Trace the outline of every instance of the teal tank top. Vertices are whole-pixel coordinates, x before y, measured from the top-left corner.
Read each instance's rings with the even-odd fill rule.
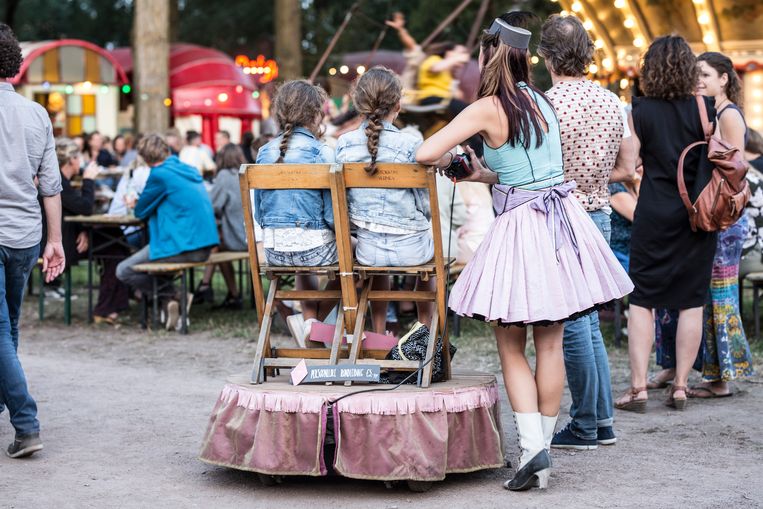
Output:
[[[493,148],[483,141],[484,149],[484,159],[490,169],[498,174],[499,183],[510,186],[528,190],[538,190],[554,186],[564,182],[563,164],[559,123],[553,108],[544,100],[540,100],[535,92],[529,90],[533,97],[548,126],[548,132],[543,134],[542,144],[536,148],[536,135],[532,129],[529,148],[525,149],[520,143],[513,147],[508,141],[498,148]],[[524,82],[519,82],[518,86],[522,89],[529,89]]]

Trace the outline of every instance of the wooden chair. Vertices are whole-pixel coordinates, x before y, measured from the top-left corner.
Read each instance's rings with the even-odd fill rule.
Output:
[[[347,324],[354,323],[357,299],[352,271],[351,252],[339,251],[339,264],[325,267],[276,267],[265,264],[259,259],[255,242],[252,200],[252,191],[256,189],[303,189],[332,190],[331,172],[332,164],[275,164],[271,165],[245,165],[240,170],[240,184],[249,251],[249,258],[258,319],[260,327],[251,380],[255,384],[263,382],[268,368],[292,368],[304,359],[311,364],[336,364],[339,359],[349,355],[347,349],[340,346]],[[339,302],[336,328],[331,349],[311,348],[271,348],[270,335],[273,314],[275,310],[275,300],[288,300],[306,301],[325,300]],[[322,275],[332,280],[340,278],[341,290],[310,291],[306,290],[284,290],[280,288],[283,276]],[[346,224],[335,224],[336,239],[349,238],[349,230],[344,229]],[[262,277],[266,277],[270,282],[267,296],[264,295]],[[339,213],[334,200],[333,209],[336,218]],[[387,352],[377,352],[377,356],[383,357]]]
[[[446,325],[447,318],[445,297],[446,287],[446,266],[443,254],[440,221],[434,170],[416,164],[379,164],[377,173],[371,177],[364,169],[365,163],[347,163],[343,165],[335,165],[331,168],[336,231],[349,231],[349,215],[347,207],[347,190],[354,188],[420,188],[428,191],[432,216],[432,229],[434,244],[434,258],[428,264],[408,267],[371,267],[354,264],[351,271],[357,273],[363,283],[354,324],[353,339],[349,359],[350,363],[365,362],[361,338],[369,303],[373,301],[400,301],[433,302],[435,307],[431,324],[427,324],[430,330],[426,360],[434,355],[438,335],[442,335],[445,376],[450,379],[449,346]],[[426,281],[433,277],[436,282],[436,291],[377,291],[371,290],[374,277],[394,275],[415,275]],[[383,367],[402,370],[417,370],[422,364],[418,361],[400,361],[384,360],[376,362]],[[344,263],[352,252],[349,235],[337,235],[338,251],[344,255]],[[429,363],[424,368],[419,381],[421,386],[426,387],[430,384],[433,364]],[[346,264],[341,270],[348,271]]]

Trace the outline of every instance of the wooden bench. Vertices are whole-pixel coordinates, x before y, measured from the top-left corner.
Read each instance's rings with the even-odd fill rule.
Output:
[[[363,164],[327,164],[297,165],[277,164],[273,165],[244,165],[240,171],[240,181],[246,226],[252,279],[260,326],[251,379],[254,384],[263,383],[269,369],[294,367],[303,360],[310,364],[336,364],[341,359],[347,359],[348,364],[360,362],[379,365],[386,369],[419,370],[423,362],[386,360],[387,351],[363,349],[362,340],[366,313],[370,301],[392,301],[397,300],[430,301],[436,303],[426,357],[434,355],[437,336],[442,334],[446,376],[450,375],[450,363],[445,321],[445,264],[443,259],[434,170],[411,164],[379,164],[379,172],[373,176],[366,175]],[[354,264],[346,190],[353,188],[423,188],[429,191],[435,249],[435,256],[432,263],[414,267],[367,267]],[[331,194],[338,258],[338,264],[330,267],[274,267],[260,264],[255,242],[251,192],[256,189],[299,189],[330,190]],[[339,302],[337,322],[331,348],[270,348],[270,333],[274,303],[278,299],[301,300],[327,300]],[[395,274],[415,275],[424,279],[435,278],[438,290],[430,292],[371,291],[373,277]],[[324,275],[331,279],[339,278],[341,290],[317,290],[311,291],[283,290],[279,287],[282,277],[301,274]],[[431,363],[423,368],[419,381],[422,386],[428,386],[431,380]],[[264,295],[261,275],[271,280],[268,295]],[[362,284],[359,299],[356,282]],[[344,335],[349,346],[341,345]]]
[[[133,266],[133,270],[146,273],[153,276],[152,307],[152,325],[155,330],[158,326],[159,277],[164,276],[175,277],[179,272],[181,281],[181,295],[180,299],[181,317],[181,325],[180,332],[186,335],[188,330],[187,301],[188,287],[188,272],[196,268],[222,263],[247,260],[250,255],[246,252],[219,252],[211,254],[207,260],[202,262],[147,262]]]

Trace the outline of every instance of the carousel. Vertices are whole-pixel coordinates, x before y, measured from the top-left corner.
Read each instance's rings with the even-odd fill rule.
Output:
[[[596,45],[596,61],[589,69],[592,77],[619,94],[623,102],[628,102],[638,84],[638,70],[641,56],[655,37],[670,34],[678,34],[685,37],[696,53],[711,51],[721,52],[731,58],[743,82],[744,102],[743,107],[748,125],[754,129],[763,130],[763,3],[758,1],[700,0],[558,0],[564,15],[575,15],[581,19]]]

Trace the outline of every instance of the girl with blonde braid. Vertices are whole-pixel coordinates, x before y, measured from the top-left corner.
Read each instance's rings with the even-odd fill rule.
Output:
[[[423,189],[361,189],[350,189],[348,196],[348,204],[351,224],[357,229],[356,258],[360,264],[371,266],[410,266],[423,264],[431,260],[434,254],[434,246],[430,223],[431,215],[428,193]],[[371,176],[377,172],[377,163],[414,163],[416,151],[421,143],[418,138],[399,131],[392,123],[399,113],[402,90],[400,80],[391,70],[381,67],[374,67],[362,75],[356,83],[352,96],[354,105],[363,118],[360,128],[340,136],[336,148],[336,160],[340,163],[360,162],[368,163],[365,169]],[[386,302],[374,302],[371,307],[375,332],[383,333],[386,325]],[[418,320],[426,325],[431,319],[431,303],[418,306]],[[389,278],[374,278],[374,289],[389,289]]]
[[[338,260],[334,231],[334,222],[331,199],[329,190],[286,189],[282,190],[254,190],[255,221],[263,228],[265,257],[268,264],[278,266],[323,266],[336,264]],[[261,148],[257,155],[256,164],[271,164],[275,163],[304,164],[334,163],[334,152],[319,140],[323,105],[327,98],[325,90],[301,79],[284,83],[279,89],[273,103],[275,117],[282,130],[280,134]],[[309,335],[311,323],[318,320],[318,302],[303,302],[303,316],[295,315],[288,317],[287,321],[291,331],[301,346]],[[296,276],[297,289],[317,290],[317,282],[311,276]]]

